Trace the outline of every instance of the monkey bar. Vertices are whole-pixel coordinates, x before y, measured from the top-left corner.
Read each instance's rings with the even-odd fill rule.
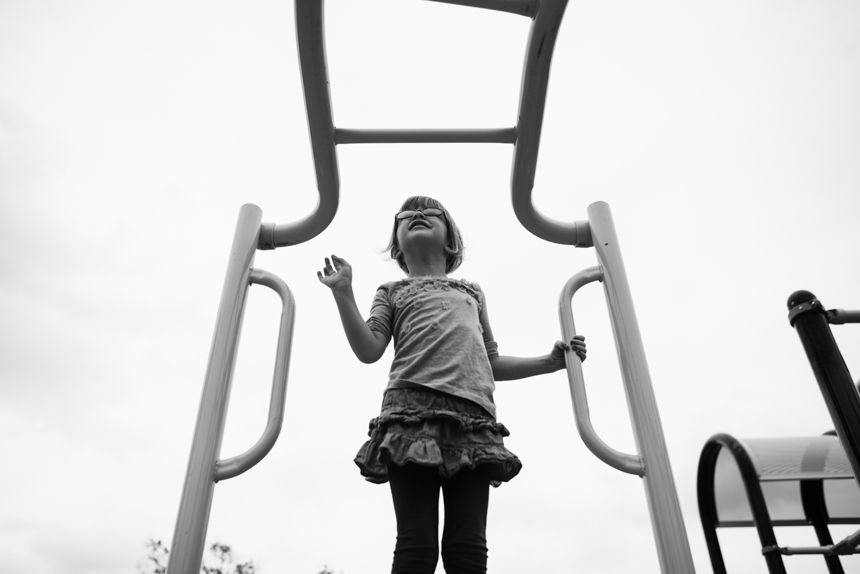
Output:
[[[262,224],[259,249],[271,249],[307,241],[325,229],[336,213],[339,196],[339,178],[336,145],[341,144],[364,143],[506,143],[514,145],[511,184],[511,194],[515,213],[522,224],[536,236],[551,242],[585,247],[590,245],[587,222],[564,223],[550,218],[536,210],[532,200],[532,194],[552,56],[567,0],[466,0],[431,0],[436,2],[469,6],[518,14],[532,19],[522,76],[517,126],[494,129],[415,129],[393,130],[347,129],[334,127],[325,51],[323,0],[295,0],[297,41],[312,149],[316,171],[319,201],[313,213],[299,222],[288,224]]]
[[[338,128],[334,126],[326,62],[322,0],[295,0],[297,43],[319,199],[312,213],[302,219],[288,224],[262,223],[262,211],[251,204],[242,207],[223,289],[211,354],[168,566],[168,574],[195,574],[199,571],[215,482],[241,474],[262,458],[278,436],[286,386],[286,366],[276,371],[269,426],[260,441],[246,454],[227,461],[218,461],[238,336],[248,285],[257,282],[276,288],[282,297],[291,326],[283,332],[291,333],[293,303],[285,284],[270,274],[262,275],[251,267],[256,249],[273,249],[309,241],[326,229],[336,215],[340,193],[336,145],[361,143],[505,143],[514,145],[511,180],[511,198],[516,216],[526,229],[546,241],[580,247],[594,246],[599,265],[574,276],[561,294],[560,319],[565,340],[575,335],[570,303],[576,289],[590,282],[603,281],[638,454],[623,454],[607,446],[594,432],[590,423],[580,361],[571,351],[565,356],[577,425],[588,448],[611,466],[643,478],[661,570],[665,574],[694,574],[694,568],[631,295],[609,206],[601,201],[588,206],[588,221],[561,222],[548,217],[535,208],[532,197],[552,54],[567,0],[436,0],[431,1],[506,12],[532,19],[522,76],[517,125],[495,129],[427,129],[379,130]],[[290,334],[279,339],[278,364],[288,365]]]

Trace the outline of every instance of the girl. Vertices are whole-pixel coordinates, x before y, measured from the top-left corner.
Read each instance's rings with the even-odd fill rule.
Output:
[[[332,290],[351,349],[363,363],[377,362],[393,336],[395,352],[380,416],[370,422],[370,439],[361,447],[355,461],[368,481],[390,484],[397,523],[397,538],[391,574],[434,574],[439,554],[438,531],[438,501],[440,488],[444,496],[445,516],[441,553],[447,574],[486,574],[487,550],[485,535],[489,488],[510,480],[521,470],[521,461],[502,444],[509,431],[495,419],[494,380],[520,379],[565,368],[564,352],[572,348],[583,361],[586,357],[585,339],[579,335],[567,344],[557,341],[549,355],[530,358],[500,356],[490,328],[484,294],[477,284],[447,277],[463,262],[463,241],[455,222],[439,201],[426,197],[410,197],[396,215],[388,249],[408,278],[382,285],[377,291],[366,323],[357,308],[351,286],[352,269],[345,259],[331,255],[318,279]]]

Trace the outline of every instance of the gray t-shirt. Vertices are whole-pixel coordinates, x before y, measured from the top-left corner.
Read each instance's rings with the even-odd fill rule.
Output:
[[[483,293],[478,285],[465,280],[442,277],[420,277],[405,279],[384,284],[378,288],[367,323],[371,329],[383,334],[389,340],[394,339],[395,356],[390,370],[388,389],[421,386],[470,400],[478,404],[495,417],[495,406],[493,401],[494,381],[489,359],[498,355],[498,346],[493,337],[489,322]]]

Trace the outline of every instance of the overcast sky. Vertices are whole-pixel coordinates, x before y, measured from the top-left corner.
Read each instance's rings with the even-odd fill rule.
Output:
[[[289,222],[308,215],[317,197],[296,53],[292,3],[155,0],[149,2],[0,0],[0,454],[0,572],[12,574],[125,574],[135,572],[148,537],[170,542],[233,229],[242,203],[260,205],[264,221]],[[705,441],[719,431],[742,437],[812,436],[833,428],[796,334],[787,322],[786,298],[797,289],[811,289],[828,308],[860,309],[860,105],[860,4],[850,0],[572,1],[564,17],[554,57],[534,196],[538,208],[560,220],[585,220],[588,204],[605,200],[613,209],[697,570],[711,572],[695,498],[696,466]],[[467,261],[455,275],[480,282],[503,354],[544,355],[558,336],[557,297],[569,276],[596,263],[593,250],[547,244],[528,233],[512,215],[509,145],[340,146],[341,204],[332,226],[307,244],[257,254],[256,266],[276,273],[290,285],[298,304],[285,425],[273,452],[249,473],[217,485],[208,537],[231,545],[265,574],[315,574],[325,565],[341,574],[371,574],[389,570],[395,530],[388,488],[363,482],[352,460],[380,403],[392,351],[371,367],[351,355],[330,294],[315,278],[323,257],[334,252],[353,263],[358,306],[367,313],[376,286],[401,274],[382,254],[392,216],[407,195],[428,193],[444,202],[466,235]],[[508,127],[514,125],[528,19],[418,0],[328,0],[326,34],[335,122],[340,127]],[[641,480],[608,468],[589,453],[576,434],[565,373],[561,373],[497,385],[498,416],[513,432],[507,444],[525,463],[520,477],[492,492],[489,523],[490,569],[494,574],[659,572]],[[222,457],[239,454],[256,441],[265,424],[280,303],[273,292],[254,286],[249,298]],[[590,346],[585,372],[594,427],[613,448],[635,450],[601,288],[585,287],[575,301],[576,324]],[[721,533],[730,572],[767,572],[753,530]],[[860,354],[860,328],[833,327],[856,379]],[[787,557],[790,572],[820,572],[821,558]],[[779,532],[781,544],[815,544],[810,530]]]

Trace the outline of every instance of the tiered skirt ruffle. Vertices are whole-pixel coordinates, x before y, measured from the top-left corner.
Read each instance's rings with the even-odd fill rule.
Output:
[[[508,481],[518,474],[522,466],[519,458],[504,446],[502,439],[510,434],[506,427],[498,422],[481,407],[472,401],[428,389],[405,388],[386,390],[380,416],[370,421],[369,440],[361,447],[355,460],[366,480],[375,483],[388,482],[388,466],[394,464],[401,466],[412,463],[427,467],[437,467],[441,477],[449,478],[463,469],[485,468],[494,487]]]

